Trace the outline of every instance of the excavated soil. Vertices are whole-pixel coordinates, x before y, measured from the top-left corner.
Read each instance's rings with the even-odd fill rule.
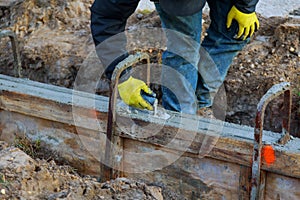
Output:
[[[80,199],[99,200],[103,199],[108,200],[116,199],[123,200],[130,200],[134,199],[149,200],[176,199],[184,199],[186,198],[172,192],[162,185],[147,184],[143,182],[125,178],[120,178],[102,183],[99,182],[96,177],[86,176],[81,176],[75,172],[76,170],[66,165],[57,165],[53,160],[49,161],[37,159],[34,159],[19,149],[0,141],[0,199],[14,200],[21,199],[35,200],[36,199],[52,200],[61,199],[72,199],[76,200]]]
[[[94,48],[90,32],[89,10],[92,0],[74,0],[62,1],[26,0],[21,3],[10,8],[0,7],[0,29],[8,29],[17,33],[20,46],[23,78],[70,88],[73,88],[75,79],[80,67],[84,67],[84,62],[90,55]],[[217,105],[226,108],[225,121],[246,125],[253,126],[257,105],[260,99],[272,85],[286,81],[291,82],[293,89],[293,104],[291,120],[291,133],[295,136],[300,136],[300,29],[299,8],[293,12],[294,18],[282,18],[278,17],[266,18],[259,16],[261,27],[249,43],[237,56],[234,60],[224,83],[228,105]],[[170,194],[162,187],[149,185],[131,180],[121,179],[106,183],[100,183],[91,177],[81,177],[68,167],[58,166],[53,162],[48,162],[44,160],[35,160],[25,155],[27,162],[34,163],[33,167],[21,172],[13,165],[4,166],[0,161],[0,199],[16,199],[30,197],[25,191],[33,191],[35,198],[44,199],[55,199],[59,198],[72,199],[155,199],[154,195],[162,195],[167,199],[178,199],[175,194]],[[129,19],[127,27],[129,33],[144,27],[150,28],[160,27],[160,22],[156,12],[143,11],[135,14]],[[270,104],[266,110],[265,129],[280,132],[283,108],[283,102],[280,98]],[[1,39],[0,46],[0,74],[15,76],[13,66],[13,57],[11,51],[11,45],[8,39]],[[162,49],[143,49],[150,54],[152,62],[159,63]],[[19,150],[1,145],[0,153],[19,152]],[[204,31],[208,27],[209,17],[204,13]],[[153,84],[152,89],[160,95],[159,86]],[[129,40],[133,46],[140,41]],[[46,183],[50,181],[56,184],[50,185]],[[13,155],[10,163],[14,163]],[[154,36],[147,36],[150,40]]]

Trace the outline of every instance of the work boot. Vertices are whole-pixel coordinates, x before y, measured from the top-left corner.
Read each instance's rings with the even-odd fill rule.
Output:
[[[212,119],[216,119],[214,115],[213,111],[211,107],[204,107],[197,110],[197,115],[201,116],[205,118]]]

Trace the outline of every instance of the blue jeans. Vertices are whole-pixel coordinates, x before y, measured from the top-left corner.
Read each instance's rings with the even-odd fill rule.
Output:
[[[167,51],[163,52],[162,81],[162,98],[163,106],[167,109],[191,114],[195,114],[199,108],[212,106],[214,97],[225,78],[233,58],[245,45],[250,39],[245,40],[233,39],[238,29],[238,25],[235,21],[229,29],[226,28],[226,23],[227,15],[232,6],[232,0],[227,0],[223,1],[219,0],[208,0],[210,11],[211,24],[207,32],[208,34],[201,44],[200,38],[202,29],[202,11],[190,16],[171,16],[162,10],[159,4],[156,4],[156,8],[162,22],[162,26],[165,30],[168,41],[167,44]]]

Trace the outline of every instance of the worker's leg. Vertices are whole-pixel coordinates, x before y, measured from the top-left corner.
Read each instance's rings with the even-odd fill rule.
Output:
[[[140,0],[95,0],[91,8],[91,29],[93,37],[96,47],[97,54],[106,70],[106,75],[110,78],[116,64],[122,60],[127,57],[126,44],[126,36],[124,32],[125,30],[126,22],[128,18],[135,10]]]
[[[158,4],[156,4],[156,8],[159,14],[162,24],[167,37],[167,49],[163,54],[162,79],[162,100],[163,106],[167,109],[191,114],[195,114],[197,109],[197,99],[195,95],[195,91],[198,77],[197,72],[197,66],[200,56],[199,57],[200,40],[202,25],[202,11],[199,12],[191,16],[179,17],[181,16],[171,16],[162,10]]]
[[[207,35],[202,43],[201,54],[201,59],[199,63],[199,69],[201,76],[198,83],[197,90],[196,95],[197,93],[198,103],[199,107],[207,107],[212,105],[214,96],[223,82],[227,74],[229,68],[233,59],[237,54],[245,45],[249,40],[244,41],[239,39],[234,39],[236,32],[237,34],[238,26],[235,20],[229,30],[226,27],[226,23],[227,15],[232,6],[232,0],[207,0],[210,8],[210,13],[211,23],[209,28],[207,32]]]

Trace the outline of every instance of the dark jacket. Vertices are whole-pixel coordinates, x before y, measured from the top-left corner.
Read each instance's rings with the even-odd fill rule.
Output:
[[[126,21],[129,16],[134,12],[138,4],[139,0],[95,0],[91,8],[91,25],[93,37],[96,45],[100,43],[109,37],[113,35],[121,32],[125,30]],[[242,12],[247,13],[251,13],[255,11],[256,4],[258,3],[258,0],[232,0],[233,4]],[[152,0],[156,2],[160,0]]]
[[[250,13],[255,12],[255,8],[257,3],[258,3],[259,0],[235,0],[234,6],[235,5],[237,9],[244,13]]]
[[[242,12],[247,13],[251,13],[255,11],[255,7],[259,0],[234,0],[234,4],[238,9],[239,10]],[[155,2],[159,2],[159,0],[151,0],[149,1]],[[203,1],[205,0],[201,0],[199,1]],[[169,0],[171,1],[173,0]],[[187,1],[189,0],[185,0]]]

